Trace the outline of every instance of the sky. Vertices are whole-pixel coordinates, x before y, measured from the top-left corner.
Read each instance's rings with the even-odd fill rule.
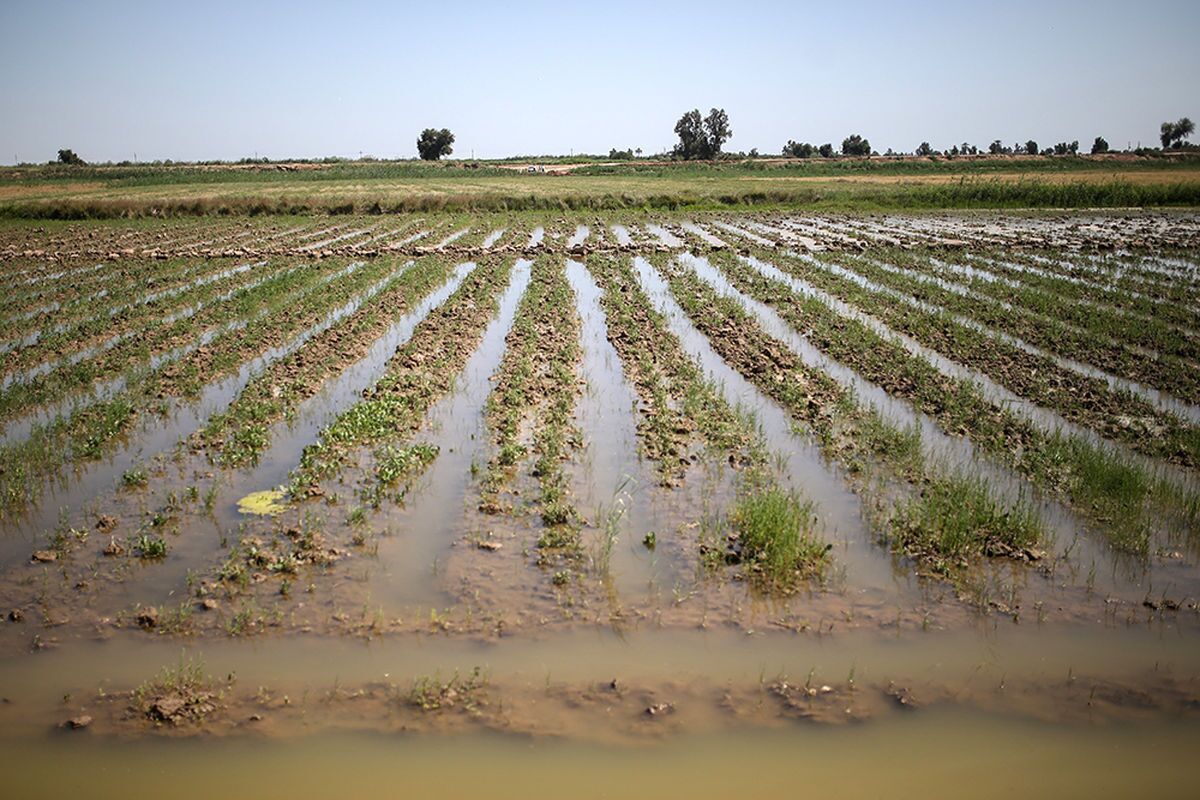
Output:
[[[673,124],[688,109],[725,108],[734,133],[725,150],[777,153],[788,140],[838,143],[851,132],[863,134],[877,150],[913,151],[923,140],[940,149],[959,143],[1079,141],[1085,150],[1101,134],[1115,147],[1155,145],[1161,121],[1200,116],[1200,5],[1196,0],[1005,2],[756,2],[458,2],[453,4],[386,2],[74,2],[0,0],[0,163],[50,161],[60,148],[71,148],[88,161],[321,157],[414,157],[416,137],[424,127],[450,128],[456,135],[455,158],[593,152],[632,147],[655,153],[674,144]]]

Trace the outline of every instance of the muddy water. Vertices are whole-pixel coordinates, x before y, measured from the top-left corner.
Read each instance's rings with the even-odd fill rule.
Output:
[[[634,410],[638,404],[636,392],[625,378],[618,354],[608,339],[607,322],[599,301],[602,293],[582,264],[569,260],[565,271],[574,293],[581,322],[582,370],[586,385],[576,410],[585,450],[579,459],[582,474],[576,477],[583,510],[595,525],[603,525],[605,518],[618,520],[619,539],[612,550],[611,573],[617,593],[627,595],[642,594],[655,580],[664,578],[657,558],[640,543],[648,531],[668,529],[667,515],[658,500],[654,477],[639,457]]]
[[[526,798],[561,797],[565,786],[573,797],[788,797],[802,784],[807,796],[960,798],[965,784],[973,797],[1051,796],[1058,797],[1151,796],[1165,798],[1188,797],[1192,775],[1187,767],[1197,733],[1195,725],[1108,727],[1034,725],[1000,716],[940,711],[926,718],[895,717],[866,729],[823,730],[799,727],[790,730],[682,737],[662,743],[603,747],[567,742],[530,742],[522,737],[477,734],[442,740],[382,737],[348,733],[314,736],[288,742],[258,741],[250,748],[235,742],[146,742],[130,745],[84,740],[6,741],[0,761],[17,796],[32,798],[86,797],[128,798],[131,786],[144,783],[148,764],[159,782],[171,786],[171,796],[183,799],[216,797],[233,785],[248,796],[309,798],[342,797],[387,797],[402,785],[407,796]]]
[[[475,731],[403,737],[365,732],[352,711],[333,731],[296,724],[270,734],[247,731],[232,738],[120,740],[50,731],[52,724],[81,706],[88,711],[98,687],[110,692],[135,684],[157,665],[178,662],[178,644],[152,640],[88,643],[5,664],[7,695],[20,700],[0,709],[6,786],[20,797],[57,797],[72,789],[96,797],[124,797],[151,778],[179,797],[205,797],[236,784],[239,792],[288,797],[355,796],[369,791],[386,797],[396,787],[443,796],[560,797],[567,786],[571,796],[790,796],[798,782],[833,795],[896,796],[961,797],[967,779],[973,796],[1009,796],[1018,788],[1039,796],[1189,796],[1191,755],[1200,735],[1195,719],[1089,724],[1085,709],[1074,723],[1056,723],[956,706],[896,710],[850,726],[782,720],[746,729],[739,713],[707,710],[704,695],[688,693],[695,679],[718,688],[778,680],[843,683],[850,674],[861,687],[893,680],[919,685],[926,678],[953,683],[964,698],[994,696],[999,686],[1030,680],[1057,686],[1078,679],[1077,705],[1087,706],[1087,668],[1102,648],[1108,658],[1111,635],[1082,636],[1069,630],[1006,626],[990,634],[934,632],[901,640],[873,633],[832,637],[691,632],[585,633],[483,644],[435,638],[423,644],[307,638],[215,643],[197,654],[212,674],[236,673],[237,688],[266,687],[314,717],[332,713],[321,699],[328,689],[384,680],[405,688],[415,676],[484,667],[492,684],[531,705],[552,731],[571,714],[548,700],[552,685],[620,680],[631,685],[659,685],[661,695],[678,699],[677,718],[690,724],[661,731],[626,715],[595,714],[591,730],[565,739]],[[1130,646],[1110,655],[1115,672],[1196,674],[1197,654],[1172,637],[1132,631],[1123,637]]]
[[[428,427],[415,438],[439,447],[439,454],[404,509],[385,508],[375,520],[397,533],[380,540],[377,568],[367,580],[370,600],[387,611],[406,610],[414,606],[427,608],[445,604],[448,598],[437,576],[440,561],[465,532],[472,501],[469,491],[473,463],[485,463],[480,451],[485,440],[483,410],[491,387],[490,379],[503,356],[507,334],[530,279],[531,262],[522,258],[516,262],[509,285],[501,297],[499,314],[489,324],[480,343],[455,382],[453,393],[433,406],[428,416]]]
[[[850,492],[841,474],[825,462],[818,446],[808,438],[796,434],[792,419],[784,409],[764,395],[737,371],[725,363],[674,300],[666,283],[649,262],[637,257],[634,262],[638,278],[657,310],[667,318],[670,330],[678,337],[685,350],[695,358],[707,376],[721,388],[729,402],[752,413],[760,426],[770,449],[783,457],[783,479],[814,502],[824,537],[837,545],[837,557],[850,571],[855,588],[865,593],[882,591],[906,593],[907,589],[898,583],[889,558],[872,544],[873,538],[867,529],[859,497]]]

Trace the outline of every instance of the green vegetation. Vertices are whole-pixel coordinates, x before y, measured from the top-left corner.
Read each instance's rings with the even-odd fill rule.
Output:
[[[684,477],[689,440],[697,435],[710,450],[743,469],[738,482],[738,503],[725,522],[699,542],[701,563],[740,563],[763,587],[784,593],[795,589],[799,581],[820,576],[828,562],[830,548],[814,530],[813,504],[779,487],[766,444],[752,419],[730,405],[716,386],[706,380],[640,287],[630,268],[608,258],[591,258],[587,265],[603,292],[601,302],[608,320],[608,337],[621,358],[626,373],[645,403],[637,429],[646,455],[657,462],[664,484],[671,485]],[[657,536],[647,535],[644,544],[651,550],[657,545]]]
[[[388,162],[338,163],[291,171],[232,166],[48,167],[0,169],[0,187],[20,186],[0,207],[0,218],[89,219],[146,216],[390,213],[457,210],[488,211],[586,209],[715,209],[735,207],[780,207],[840,210],[955,208],[1056,208],[1200,205],[1200,169],[1195,158],[1182,156],[1135,156],[991,157],[942,159],[840,158],[698,162],[624,161],[588,166],[556,178],[477,163]]]
[[[798,573],[805,575],[818,574],[826,564],[830,545],[821,540],[815,532],[814,504],[771,484],[765,489],[751,491],[740,497],[729,514],[731,526],[736,536],[741,558],[749,563],[752,570],[762,571],[771,581],[786,585]]]
[[[178,361],[170,361],[127,382],[123,389],[110,399],[83,405],[44,424],[34,426],[28,438],[0,447],[0,511],[11,511],[37,499],[45,480],[59,473],[67,464],[82,464],[112,450],[143,413],[170,411],[169,397],[196,398],[205,384],[232,372],[245,361],[273,347],[278,348],[295,343],[297,334],[319,322],[336,304],[352,299],[391,268],[385,260],[352,271],[338,270],[338,262],[332,259],[322,272],[341,276],[323,285],[318,293],[310,277],[298,293],[284,294],[285,284],[279,284],[259,299],[258,313],[239,329],[228,330]]]
[[[463,281],[447,302],[433,311],[417,327],[410,338],[389,361],[385,374],[360,402],[340,414],[322,433],[319,441],[304,448],[298,467],[292,472],[290,490],[293,497],[304,498],[324,480],[337,474],[357,448],[374,444],[385,444],[416,429],[428,408],[452,387],[454,379],[482,337],[486,322],[498,308],[497,287],[511,273],[511,264],[495,259],[478,265]]]
[[[456,672],[446,681],[438,675],[416,677],[406,697],[407,704],[423,711],[440,711],[457,708],[470,712],[475,711],[480,702],[487,685],[487,678],[479,667],[475,667],[469,676],[463,677]]]
[[[425,161],[436,161],[452,154],[453,150],[452,146],[455,140],[454,134],[447,129],[426,128],[417,140],[417,148],[421,159]]]
[[[1125,463],[1120,457],[1078,437],[1045,432],[1030,421],[987,399],[973,381],[946,376],[922,356],[909,352],[901,343],[884,337],[861,322],[841,316],[821,299],[797,294],[781,282],[767,278],[739,262],[726,261],[726,273],[735,287],[776,309],[787,322],[825,354],[854,369],[866,379],[911,402],[915,408],[935,418],[947,433],[967,433],[976,445],[1029,478],[1034,484],[1072,500],[1075,506],[1105,522],[1114,545],[1124,548],[1136,543],[1135,552],[1146,553],[1147,537],[1129,532],[1143,530],[1154,511],[1147,503],[1152,499],[1174,511],[1186,511],[1187,505],[1166,483],[1154,483],[1139,465]],[[700,281],[690,273],[677,280],[681,283]]]
[[[540,493],[538,504],[544,526],[571,526],[578,514],[568,497],[568,481],[561,464],[569,457],[575,435],[572,420],[575,401],[578,395],[579,323],[574,298],[560,261],[544,256],[533,263],[529,285],[519,305],[513,325],[507,335],[505,354],[495,374],[495,387],[487,402],[487,415],[496,451],[489,464],[481,485],[480,509],[494,514],[502,510],[496,499],[507,483],[512,471],[530,450],[537,456],[531,472],[538,478]],[[548,549],[574,549],[577,545],[577,531],[558,531],[539,540]],[[522,442],[521,427],[526,419],[532,419],[532,436]]]
[[[1179,418],[1159,411],[1142,399],[1112,390],[1104,379],[1087,377],[1059,365],[1053,359],[1029,353],[1004,339],[959,322],[950,313],[922,308],[822,267],[817,262],[753,248],[755,257],[869,314],[896,331],[939,353],[952,354],[955,361],[987,375],[999,384],[1073,421],[1093,428],[1144,453],[1178,463],[1193,464],[1200,460],[1200,428],[1183,423]],[[756,296],[774,305],[782,289],[735,256],[714,253],[712,260],[741,287],[752,288]],[[807,302],[807,310],[833,320],[818,300]],[[1128,424],[1131,418],[1146,420],[1145,426]],[[1147,426],[1158,432],[1149,436]],[[872,277],[882,271],[872,270]]]
[[[767,335],[755,319],[734,298],[722,296],[689,270],[674,267],[667,270],[667,278],[675,298],[718,353],[767,395],[781,403],[797,420],[809,428],[829,458],[839,460],[852,475],[862,473],[874,461],[887,488],[880,489],[874,481],[859,481],[864,491],[898,491],[904,494],[927,491],[950,479],[940,466],[927,462],[918,456],[919,438],[916,434],[898,430],[884,420],[875,409],[861,409],[852,394],[835,383],[827,373],[808,368],[781,342]],[[996,516],[993,535],[1002,539],[1020,540],[1026,519],[1017,507],[1007,508],[981,483],[978,488],[989,504],[1005,511]],[[884,537],[899,547],[895,519],[884,519]],[[976,541],[971,557],[1010,554],[984,551],[981,541]],[[935,544],[944,540],[932,531],[924,538]],[[783,506],[777,497],[766,507],[778,510]],[[946,554],[924,552],[915,554],[923,559]]]
[[[1040,558],[1037,547],[1048,539],[1047,533],[1031,509],[1021,504],[1007,509],[997,501],[982,480],[977,478],[947,477],[929,482],[917,497],[900,506],[891,525],[891,534],[898,549],[935,572],[947,575],[969,565],[970,559],[979,554],[1033,560]]]
[[[200,444],[211,449],[213,460],[230,467],[254,464],[269,444],[270,427],[275,423],[291,417],[301,402],[312,396],[324,383],[365,353],[374,339],[385,331],[392,321],[448,277],[450,261],[430,257],[412,265],[396,266],[397,274],[350,315],[313,338],[305,348],[277,361],[253,379],[224,411],[214,415],[197,437]]]

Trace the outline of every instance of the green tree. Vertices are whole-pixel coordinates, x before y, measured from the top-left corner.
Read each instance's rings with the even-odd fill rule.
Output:
[[[817,152],[817,148],[813,145],[806,142],[802,143],[789,140],[782,150],[783,155],[788,157],[803,158],[812,158]]]
[[[922,142],[915,152],[916,155],[928,157],[934,155],[935,153],[929,142]]]
[[[454,134],[448,129],[439,129],[427,128],[421,134],[417,141],[417,148],[421,159],[431,161],[438,160],[442,157],[450,155],[453,151],[452,146],[455,140]]]
[[[869,156],[871,153],[871,147],[869,141],[858,134],[853,134],[843,140],[841,150],[843,155],[852,156]]]
[[[1037,155],[1039,152],[1039,147],[1036,141],[1032,140],[1028,140],[1024,145],[1025,153],[1028,155]]]
[[[707,150],[706,158],[715,158],[720,155],[723,145],[733,134],[729,124],[729,119],[724,109],[712,108],[704,121]]]
[[[834,149],[831,143],[824,143],[818,149],[819,155],[824,158],[830,158],[834,156]]]
[[[701,159],[712,159],[719,156],[723,145],[732,135],[728,117],[724,109],[712,108],[706,118],[702,117],[698,109],[687,112],[679,119],[674,130],[680,141],[673,150],[675,156],[686,160]]]
[[[1176,148],[1181,147],[1186,139],[1194,132],[1194,124],[1189,118],[1185,117],[1175,122],[1163,122],[1160,128],[1160,137],[1163,149]]]
[[[707,143],[705,139],[704,122],[697,108],[684,114],[677,122],[674,131],[679,139],[679,143],[675,147],[673,152],[677,157],[687,160],[703,158],[707,150]]]
[[[1109,143],[1101,136],[1097,136],[1091,148],[1091,154],[1100,154],[1109,152]]]
[[[58,162],[62,164],[79,166],[87,163],[71,149],[58,149]]]

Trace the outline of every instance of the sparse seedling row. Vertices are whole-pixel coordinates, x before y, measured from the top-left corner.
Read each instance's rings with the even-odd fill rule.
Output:
[[[872,463],[877,463],[895,478],[910,482],[909,494],[928,492],[957,478],[921,458],[919,439],[905,434],[881,418],[876,410],[860,409],[855,398],[824,373],[807,368],[784,344],[768,336],[735,299],[721,296],[688,270],[677,267],[667,270],[668,281],[679,304],[727,362],[785,408],[816,437],[829,457],[839,460],[851,474],[860,473]],[[1028,515],[1021,503],[1006,507],[981,485],[988,503],[1005,510],[992,530],[973,530],[962,546],[956,548],[955,563],[967,552],[973,558],[1001,554],[991,542],[996,541],[1014,546],[1026,540]],[[951,555],[935,550],[909,551],[898,527],[898,516],[880,521],[893,548],[938,568],[948,563]],[[1038,541],[1047,538],[1040,526],[1035,528]],[[931,533],[925,539],[936,543],[944,539]],[[861,481],[863,491],[871,491],[874,485]]]
[[[1115,546],[1144,553],[1148,547],[1152,515],[1163,509],[1187,513],[1190,500],[1167,485],[1148,476],[1140,466],[1125,461],[1076,436],[1043,430],[1030,421],[987,400],[973,382],[944,375],[921,356],[908,352],[900,343],[884,338],[859,321],[842,317],[819,298],[799,296],[783,283],[768,278],[738,262],[725,263],[734,286],[776,309],[788,323],[822,351],[937,420],[948,433],[966,432],[981,449],[997,457],[1046,490],[1059,492],[1077,507],[1104,523]],[[680,284],[699,281],[688,273],[675,279]],[[1128,491],[1114,491],[1119,484]]]
[[[544,255],[533,263],[531,279],[506,340],[505,354],[495,376],[494,388],[487,402],[486,413],[495,449],[482,480],[480,509],[494,513],[502,510],[497,498],[516,468],[534,454],[533,474],[538,477],[541,493],[537,503],[545,526],[569,526],[578,515],[567,497],[567,481],[562,469],[575,435],[572,424],[573,406],[578,395],[579,325],[572,294],[561,261]],[[525,437],[521,429],[527,421],[532,433]]]
[[[609,325],[608,334],[643,402],[638,432],[648,456],[658,462],[664,482],[674,483],[685,473],[689,440],[696,435],[707,447],[742,468],[734,509],[699,545],[699,558],[704,565],[741,564],[746,573],[771,589],[787,592],[796,588],[798,581],[821,574],[829,562],[829,547],[815,530],[812,503],[782,489],[772,471],[769,451],[752,419],[731,406],[688,356],[662,316],[651,305],[629,266],[608,258],[592,258],[587,265],[603,292],[601,300]],[[657,545],[657,536],[648,540]]]
[[[499,288],[511,272],[513,263],[492,259],[476,267],[445,304],[434,310],[414,331],[410,339],[390,360],[385,374],[366,395],[365,399],[345,411],[322,432],[319,441],[305,448],[298,466],[291,476],[291,495],[301,499],[318,490],[321,482],[335,476],[359,447],[384,444],[409,435],[418,428],[429,407],[452,387],[454,379],[482,337],[486,323],[497,308]]]
[[[208,423],[194,438],[198,446],[207,450],[212,461],[231,467],[254,463],[269,444],[269,430],[273,423],[290,417],[302,401],[314,395],[324,382],[364,353],[373,341],[420,298],[445,279],[449,272],[449,262],[439,259],[423,259],[391,280],[352,314],[312,339],[303,348],[273,364],[249,383],[227,409],[213,416]]]
[[[758,253],[760,259],[870,315],[921,344],[981,372],[1018,395],[1061,414],[1065,419],[1091,428],[1108,437],[1124,443],[1148,455],[1184,465],[1200,464],[1200,429],[1159,410],[1139,397],[1111,390],[1105,381],[1065,369],[1046,357],[1030,353],[1003,340],[956,321],[951,314],[932,312],[873,290],[803,260]],[[772,284],[739,258],[718,253],[711,260],[742,285],[766,286],[773,297]]]

